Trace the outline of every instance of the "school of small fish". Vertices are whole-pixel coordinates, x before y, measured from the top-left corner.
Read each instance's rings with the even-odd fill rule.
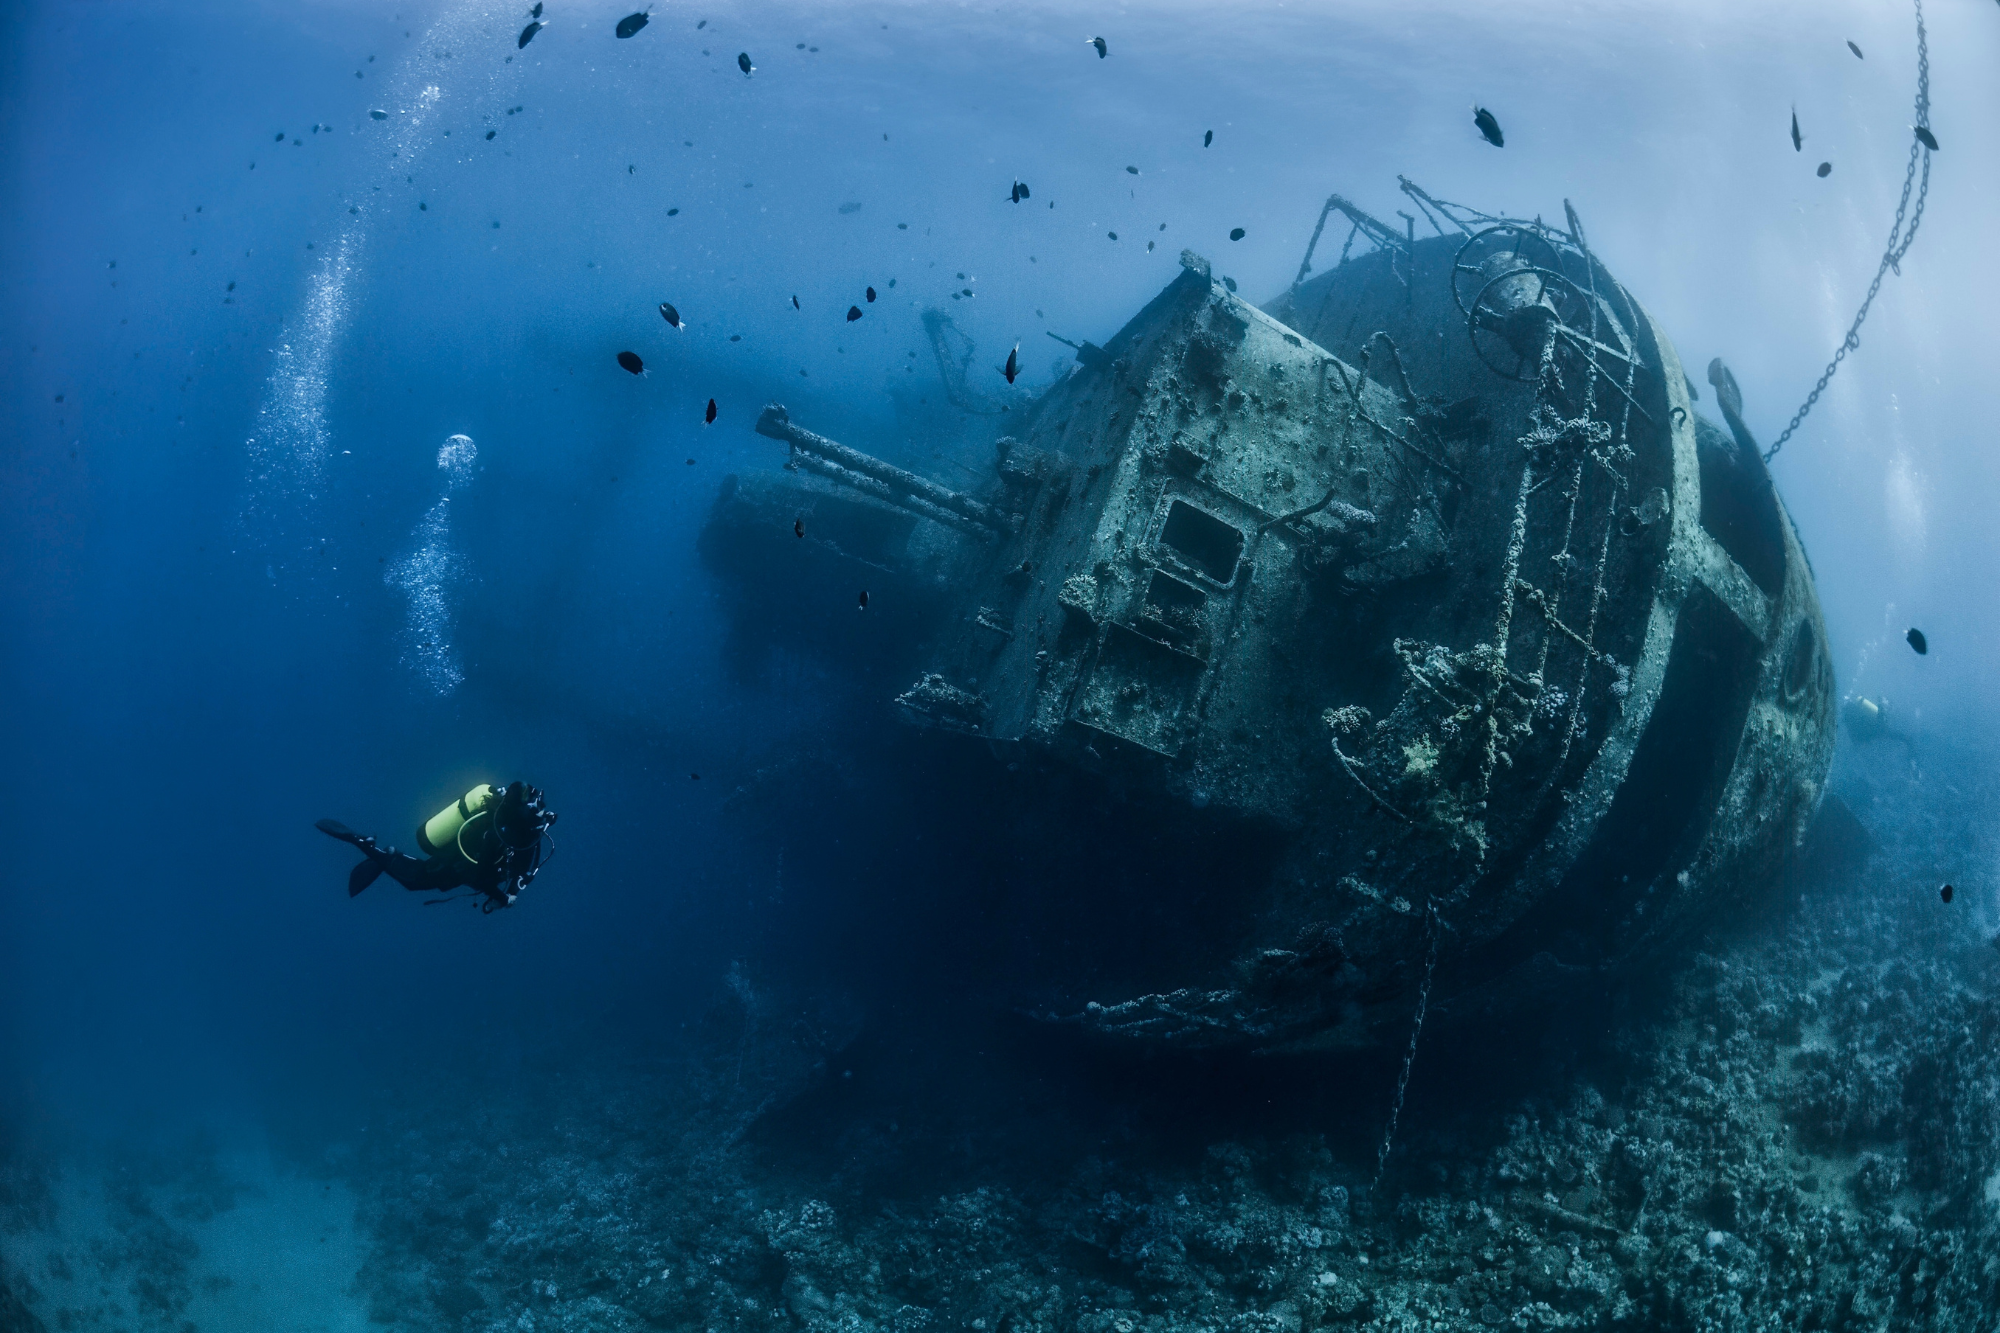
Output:
[[[1495,148],[1505,148],[1507,138],[1494,111],[1474,103],[1472,121],[1481,140]],[[516,36],[516,51],[524,51],[551,24],[544,16],[544,3],[536,2],[528,12],[527,20]],[[633,38],[649,25],[653,12],[649,9],[629,13],[615,24],[612,35],[621,41]],[[1009,351],[1004,365],[997,369],[1011,387],[1023,371],[1019,357],[1020,344],[1017,340]],[[646,375],[644,362],[636,352],[621,349],[616,355],[616,364],[635,377]],[[661,300],[657,310],[669,328],[684,333],[689,327],[673,303]],[[1936,153],[1940,147],[1931,126],[1921,123],[1910,127],[1918,143],[1927,151]],[[1788,134],[1795,153],[1802,153],[1805,137],[1796,106],[1792,107]],[[1015,176],[1006,197],[1016,205],[1033,197],[1029,183]],[[1925,634],[1913,627],[1905,637],[1910,647],[1920,656],[1929,654]],[[1084,38],[1099,60],[1108,58],[1109,42],[1099,34]],[[747,51],[736,54],[736,66],[747,80],[758,68]],[[703,423],[714,424],[719,414],[717,400],[708,398]],[[864,313],[860,304],[848,305],[844,322],[851,324],[861,319]],[[1834,169],[1831,161],[1820,161],[1814,171],[1820,180],[1829,177]],[[390,119],[390,110],[376,107],[366,113],[372,121],[381,122]],[[1245,227],[1233,227],[1226,233],[1230,242],[1241,241],[1247,235]],[[1866,59],[1858,43],[1847,39],[1845,46],[1857,60]],[[1215,131],[1207,128],[1200,137],[1203,149],[1211,148],[1215,139]],[[879,294],[873,286],[864,287],[864,303],[875,304]],[[972,298],[975,292],[970,286],[950,294],[954,300]],[[858,211],[862,205],[857,201],[840,205],[842,215]],[[794,523],[795,536],[804,538],[804,522],[802,518]],[[1124,171],[1135,178],[1142,174],[1138,165],[1126,165]],[[803,306],[798,295],[789,297],[794,310],[803,313]],[[863,590],[859,595],[859,609],[866,609],[869,595]],[[1949,884],[1941,890],[1944,901],[1950,903],[1953,891]],[[274,142],[283,143],[288,136],[282,129],[274,136]],[[1237,288],[1234,281],[1226,277],[1222,279],[1232,293]],[[484,136],[488,142],[496,138],[498,131],[489,129]],[[707,28],[706,17],[694,24],[697,31]],[[667,217],[677,216],[681,210],[677,207],[666,210]],[[419,200],[418,212],[428,211],[428,202]],[[1118,233],[1114,230],[1105,233],[1111,241],[1118,241]],[[314,124],[312,133],[332,127]],[[636,164],[627,167],[628,174],[636,174]],[[741,340],[740,333],[729,337],[733,343]],[[508,116],[525,108],[508,108]],[[1145,249],[1152,251],[1156,244],[1149,240]],[[236,282],[231,281],[227,290],[234,293]],[[898,223],[899,229],[907,229],[908,223]],[[895,279],[887,284],[894,288]],[[967,275],[959,273],[962,282]]]

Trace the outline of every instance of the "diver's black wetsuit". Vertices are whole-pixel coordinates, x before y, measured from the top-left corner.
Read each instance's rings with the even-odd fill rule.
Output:
[[[334,820],[320,819],[316,825],[323,833],[357,847],[367,859],[353,867],[349,876],[349,896],[358,895],[383,873],[412,892],[444,892],[464,886],[484,896],[483,911],[510,906],[540,869],[542,837],[556,817],[543,808],[540,791],[517,781],[499,793],[497,822],[502,835],[493,841],[488,853],[475,862],[453,847],[423,860],[386,847]]]
[[[460,858],[432,857],[421,860],[392,848],[382,848],[372,838],[357,834],[332,820],[321,820],[316,824],[323,832],[357,847],[368,858],[350,871],[349,896],[359,893],[383,873],[413,892],[442,892],[461,887],[472,887],[490,896],[499,895],[500,873],[498,865],[469,865]]]

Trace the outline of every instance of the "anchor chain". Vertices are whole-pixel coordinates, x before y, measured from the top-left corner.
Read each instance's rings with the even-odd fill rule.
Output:
[[[1440,925],[1435,901],[1426,904],[1426,930],[1428,945],[1423,979],[1420,987],[1409,1044],[1403,1059],[1388,1119],[1377,1155],[1377,1163],[1370,1189],[1371,1198],[1379,1185],[1393,1142],[1425,1017],[1436,963]]]
[[[1893,269],[1900,277],[1900,262],[1913,243],[1921,221],[1927,197],[1930,163],[1929,151],[1913,134],[1909,161],[1895,217],[1881,264],[1843,341],[1800,408],[1762,458],[1769,464],[1808,416],[1846,356],[1859,347],[1859,332],[1888,273]],[[1915,126],[1928,127],[1929,89],[1929,69],[1926,32],[1921,0],[1914,0],[1919,50],[1919,77],[1915,108]],[[1917,182],[1920,157],[1922,168],[1915,209],[1909,216],[1908,231],[1903,231],[1913,184]]]

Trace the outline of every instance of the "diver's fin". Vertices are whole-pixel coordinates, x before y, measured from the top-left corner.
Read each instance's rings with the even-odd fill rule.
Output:
[[[357,845],[361,837],[339,821],[329,819],[319,819],[315,825],[318,830],[334,838]]]
[[[372,858],[357,864],[349,873],[348,889],[350,897],[356,896],[374,882],[383,872],[383,867]]]

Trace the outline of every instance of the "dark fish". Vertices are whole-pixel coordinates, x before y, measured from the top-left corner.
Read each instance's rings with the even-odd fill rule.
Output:
[[[1087,37],[1087,43],[1094,47],[1100,59],[1105,58],[1108,54],[1108,47],[1105,39],[1100,36]]]
[[[529,15],[534,19],[540,19],[544,7],[542,2],[538,1],[531,10]]]
[[[1203,143],[1205,148],[1212,145],[1213,137],[1212,129],[1205,132]]]
[[[1943,903],[1949,904],[1953,901],[1954,893],[1954,889],[1952,885],[1948,883],[1943,885],[1940,891],[1940,896]]]
[[[1846,44],[1852,53],[1859,59],[1865,59],[1862,51],[1856,43],[1849,39]]]
[[[1238,227],[1231,230],[1228,237],[1232,241],[1237,241],[1242,240],[1246,233],[1244,228]]]
[[[615,30],[616,38],[627,39],[633,36],[648,24],[650,16],[648,11],[634,13],[619,21]]]
[[[738,67],[747,78],[756,68],[746,52],[740,52],[737,58]]]
[[[1125,169],[1129,174],[1136,176],[1140,174],[1139,169],[1135,166],[1128,165]]]
[[[802,309],[799,300],[796,295],[792,295],[791,302],[795,309]]]
[[[385,110],[377,109],[372,109],[369,113],[371,119],[378,121],[386,120],[388,114]]]
[[[1833,165],[1829,162],[1822,162],[1816,170],[1816,175],[1822,179],[1830,175]]]
[[[1475,106],[1475,125],[1487,142],[1496,147],[1504,147],[1504,135],[1498,122],[1491,112],[1481,107]]]
[[[1030,197],[1031,192],[1028,186],[1017,179],[1013,184],[1010,198],[1011,202],[1017,203]]]
[[[878,297],[876,291],[872,286],[865,289],[865,298],[868,303],[874,303]]]
[[[862,611],[866,611],[868,604],[868,594],[865,589],[860,591],[858,598],[858,609]]]
[[[669,302],[660,302],[658,309],[663,319],[674,329],[684,331],[684,324],[676,308]]]
[[[716,401],[712,398],[707,401],[704,420],[705,425],[714,423],[718,415],[718,409]]]
[[[1927,655],[1928,647],[1926,636],[1919,629],[1912,627],[1906,634],[1906,640],[1912,649],[1919,655]]]
[[[485,136],[486,141],[490,141],[496,137],[497,130],[489,130]]]
[[[1115,242],[1119,239],[1118,234],[1114,231],[1109,231],[1108,234],[1109,239]]]
[[[697,772],[690,772],[690,779],[694,781],[700,781],[700,774]]]
[[[697,30],[704,29],[708,20],[704,19],[697,22]]]
[[[853,322],[862,318],[863,312],[856,306],[850,305],[846,318],[847,322]]]
[[[644,373],[644,365],[642,359],[636,354],[630,351],[621,351],[617,356],[617,361],[620,366],[631,374],[638,375]]]
[[[795,520],[794,531],[796,537],[802,539],[805,534],[805,529],[802,518]]]
[[[282,143],[286,137],[285,132],[281,131],[276,134],[275,141],[276,142]]]
[[[1010,385],[1014,383],[1020,371],[1018,360],[1018,341],[1011,350],[1003,369],[1003,374],[1006,380]]]
[[[1802,150],[1803,136],[1801,132],[1796,114],[1795,107],[1792,112],[1790,134],[1796,152]]]
[[[1917,140],[1927,149],[1931,151],[1938,151],[1938,142],[1932,132],[1926,126],[1913,126]]]
[[[546,25],[538,20],[531,22],[524,27],[519,36],[517,43],[517,49],[524,49],[533,39],[540,30]]]

